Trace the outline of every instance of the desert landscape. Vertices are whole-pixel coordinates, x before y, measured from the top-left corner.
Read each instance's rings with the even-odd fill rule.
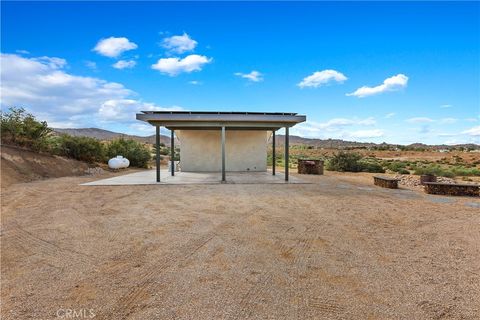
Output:
[[[64,310],[91,312],[99,319],[194,319],[240,319],[309,318],[348,319],[357,318],[380,319],[407,318],[414,319],[472,319],[480,317],[479,214],[480,201],[474,198],[433,196],[407,189],[390,190],[372,186],[370,173],[328,173],[323,176],[300,176],[306,184],[260,185],[113,186],[91,187],[78,184],[119,174],[105,172],[79,177],[64,177],[10,185],[2,189],[2,319],[51,319]]]
[[[452,197],[426,194],[419,182],[418,170],[436,170],[438,181],[454,184],[478,182],[479,153],[459,147],[448,152],[409,150],[344,149],[330,149],[299,143],[291,145],[293,173],[300,159],[316,158],[325,160],[325,175],[292,174],[291,183],[283,183],[283,145],[277,151],[277,170],[281,183],[272,184],[266,179],[229,184],[209,183],[134,185],[84,185],[98,180],[152,171],[152,144],[134,137],[85,136],[85,130],[70,130],[68,134],[54,132],[44,123],[34,122],[45,133],[40,140],[24,133],[14,136],[13,132],[28,132],[24,128],[35,119],[28,114],[19,118],[5,117],[2,147],[1,152],[1,239],[2,319],[94,318],[99,319],[389,319],[471,319],[480,317],[479,216],[480,201],[479,197]],[[134,161],[130,169],[111,170],[104,161],[106,154],[116,154],[121,149]],[[373,175],[399,178],[399,189],[386,189],[373,185]],[[170,151],[162,142],[161,166],[168,164]]]
[[[480,319],[480,35],[480,1],[188,1],[0,1],[0,316],[0,320],[117,320],[278,320],[398,320],[461,320]]]

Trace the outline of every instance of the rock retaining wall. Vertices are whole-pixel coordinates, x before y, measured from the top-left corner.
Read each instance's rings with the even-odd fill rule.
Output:
[[[382,177],[374,177],[374,184],[381,187],[385,188],[396,189],[398,188],[398,183],[399,179],[386,178]]]
[[[425,192],[429,194],[445,195],[460,196],[480,196],[480,185],[470,184],[446,184],[442,183],[426,182],[425,185]]]

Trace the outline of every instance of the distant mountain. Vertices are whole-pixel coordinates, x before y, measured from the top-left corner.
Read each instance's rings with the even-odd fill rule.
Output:
[[[440,145],[428,145],[420,143],[416,143],[405,146],[393,144],[389,144],[384,142],[379,144],[368,142],[347,141],[339,139],[324,139],[306,138],[290,134],[289,141],[291,145],[305,145],[320,148],[337,149],[360,148],[376,148],[393,149],[397,148],[424,149],[436,150],[460,148],[480,149],[480,145],[476,144]],[[54,128],[53,130],[59,134],[69,134],[73,136],[84,136],[94,138],[101,140],[111,140],[122,137],[129,139],[133,139],[140,142],[154,144],[155,142],[155,135],[147,136],[143,137],[134,135],[129,135],[110,131],[96,128],[78,128],[64,129]],[[161,135],[161,142],[166,145],[170,144],[170,136]],[[277,135],[276,138],[277,145],[284,145],[284,135]],[[178,140],[174,143],[178,144]]]
[[[129,135],[96,128],[65,128],[67,129],[54,128],[53,130],[58,134],[68,134],[74,136],[82,136],[86,137],[95,138],[99,140],[111,140],[122,137],[126,139],[132,139],[144,143],[148,143],[152,144],[155,143],[155,135],[148,136],[144,136]],[[160,139],[161,143],[163,143],[167,145],[170,144],[170,137],[161,134]]]
[[[324,139],[306,138],[298,136],[290,135],[289,142],[292,145],[306,145],[321,148],[341,149],[354,148],[377,148],[392,149],[399,148],[420,149],[441,150],[443,149],[448,150],[456,148],[463,148],[480,150],[480,145],[476,144],[439,145],[428,145],[421,143],[414,143],[409,145],[389,144],[384,142],[379,144],[368,142],[347,141],[339,139]],[[284,145],[284,135],[276,135],[276,141],[278,145]]]

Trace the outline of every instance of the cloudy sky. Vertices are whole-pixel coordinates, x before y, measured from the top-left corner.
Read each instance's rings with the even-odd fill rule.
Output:
[[[151,127],[135,120],[135,113],[141,110],[274,111],[307,114],[307,122],[292,129],[293,134],[309,137],[397,143],[452,143],[480,142],[480,2],[440,3],[309,3],[226,3],[89,2],[79,3],[43,3],[1,2],[1,107],[22,106],[54,127],[95,127],[143,136],[154,132]]]

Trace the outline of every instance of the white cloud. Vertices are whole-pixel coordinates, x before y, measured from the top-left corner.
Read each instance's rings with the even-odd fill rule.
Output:
[[[357,121],[357,124],[362,125],[364,125],[368,126],[376,124],[376,120],[372,117],[367,118],[362,120]]]
[[[193,51],[197,45],[199,43],[198,42],[194,40],[186,33],[182,34],[184,35],[178,35],[170,37],[164,39],[162,43],[162,46],[171,52],[179,54],[181,54],[188,51]]]
[[[89,68],[90,69],[95,70],[97,69],[97,65],[96,62],[92,61],[88,61],[88,60],[84,62],[85,66]]]
[[[57,112],[61,115],[65,115],[91,111],[100,105],[104,100],[122,98],[134,93],[120,84],[91,77],[77,76],[67,73],[61,68],[67,64],[64,59],[43,57],[39,58],[26,58],[11,54],[1,54],[1,65],[2,89],[1,96],[2,104],[10,106],[17,105],[33,108],[35,111],[50,110]]]
[[[316,133],[320,134],[327,133],[338,132],[342,130],[347,127],[358,126],[371,126],[376,124],[376,120],[372,117],[361,119],[353,118],[355,119],[337,118],[331,119],[325,122],[321,122],[309,121],[302,123],[295,127],[302,131],[309,133],[307,136],[311,134]]]
[[[117,57],[123,53],[123,52],[135,49],[139,46],[132,42],[128,39],[124,37],[109,37],[111,38],[102,39],[99,41],[93,50],[102,55],[113,58]]]
[[[456,136],[459,134],[451,133],[438,133],[437,136],[442,137],[451,137]]]
[[[30,52],[26,50],[16,50],[17,53],[26,55],[30,54]]]
[[[444,141],[443,145],[444,144],[447,145],[454,145],[462,143],[462,142],[462,141],[461,141],[457,139],[451,139]],[[463,142],[463,143],[465,142],[463,140]]]
[[[415,117],[413,118],[407,119],[406,121],[410,123],[430,123],[436,121],[432,119],[427,117]]]
[[[53,69],[59,69],[63,68],[67,65],[67,61],[64,59],[55,57],[51,57],[41,56],[43,57],[32,58],[32,60],[37,61],[43,64],[46,64]]]
[[[315,72],[311,75],[304,78],[301,82],[297,84],[300,88],[311,87],[316,88],[320,86],[325,85],[332,82],[342,83],[348,79],[345,75],[337,71],[333,70],[324,70]]]
[[[313,138],[330,139],[345,139],[349,140],[356,139],[361,139],[378,138],[384,135],[384,131],[380,129],[360,129],[360,127],[366,127],[375,125],[376,122],[374,118],[370,117],[370,118],[361,119],[355,118],[350,119],[346,118],[336,118],[323,122],[308,121],[300,124],[292,128],[292,134]]]
[[[167,58],[162,58],[158,60],[156,64],[152,65],[152,69],[157,70],[170,76],[175,76],[183,72],[189,73],[195,71],[200,71],[204,65],[210,63],[212,59],[205,56],[193,54],[181,59],[177,57]]]
[[[476,122],[480,119],[476,118],[466,118],[465,121],[470,122]]]
[[[136,61],[132,60],[120,60],[118,61],[111,66],[117,69],[121,69],[132,68],[136,65]]]
[[[452,124],[458,121],[458,119],[454,118],[442,118],[444,119],[440,119],[439,122],[441,124]]]
[[[195,80],[191,80],[193,81],[189,81],[188,83],[194,85],[201,85],[202,83],[202,82]]]
[[[389,91],[396,91],[401,89],[407,86],[408,81],[408,77],[402,74],[397,75],[393,76],[384,80],[383,84],[374,87],[370,87],[364,86],[358,89],[352,93],[347,94],[347,96],[355,96],[361,98],[369,96],[378,94]]]
[[[370,118],[360,119],[335,118],[323,123],[312,123],[320,130],[335,131],[346,126],[360,125],[365,126],[370,126],[375,124],[376,122],[374,118],[372,117],[368,117]]]
[[[380,129],[373,129],[371,130],[361,130],[355,131],[350,133],[350,137],[355,139],[359,139],[376,138],[384,136],[384,131]]]
[[[440,108],[450,108],[453,106],[449,104],[443,104],[445,105],[441,105]]]
[[[125,124],[136,123],[135,113],[142,110],[164,110],[179,109],[179,107],[163,108],[154,104],[135,99],[136,94],[121,84],[107,81],[98,78],[73,75],[63,70],[61,66],[66,66],[66,60],[45,57],[39,58],[27,58],[12,54],[0,54],[1,78],[0,98],[2,107],[21,106],[36,115],[39,119],[48,121],[49,125],[55,127],[87,127],[97,126],[102,127],[104,123],[120,122]]]
[[[234,74],[234,75],[250,80],[248,81],[256,82],[264,81],[262,73],[259,72],[255,70],[254,70],[247,74],[246,74],[238,72]]]
[[[476,126],[462,132],[464,134],[466,134],[472,136],[480,136],[480,126]]]
[[[98,111],[98,116],[101,121],[106,122],[115,122],[130,121],[128,120],[134,121],[137,113],[141,111],[173,111],[184,110],[178,106],[166,107],[160,107],[152,103],[146,103],[138,100],[130,99],[114,99],[103,102]]]
[[[397,114],[395,113],[391,112],[393,113],[389,113],[385,115],[385,118],[391,118],[395,116]]]

